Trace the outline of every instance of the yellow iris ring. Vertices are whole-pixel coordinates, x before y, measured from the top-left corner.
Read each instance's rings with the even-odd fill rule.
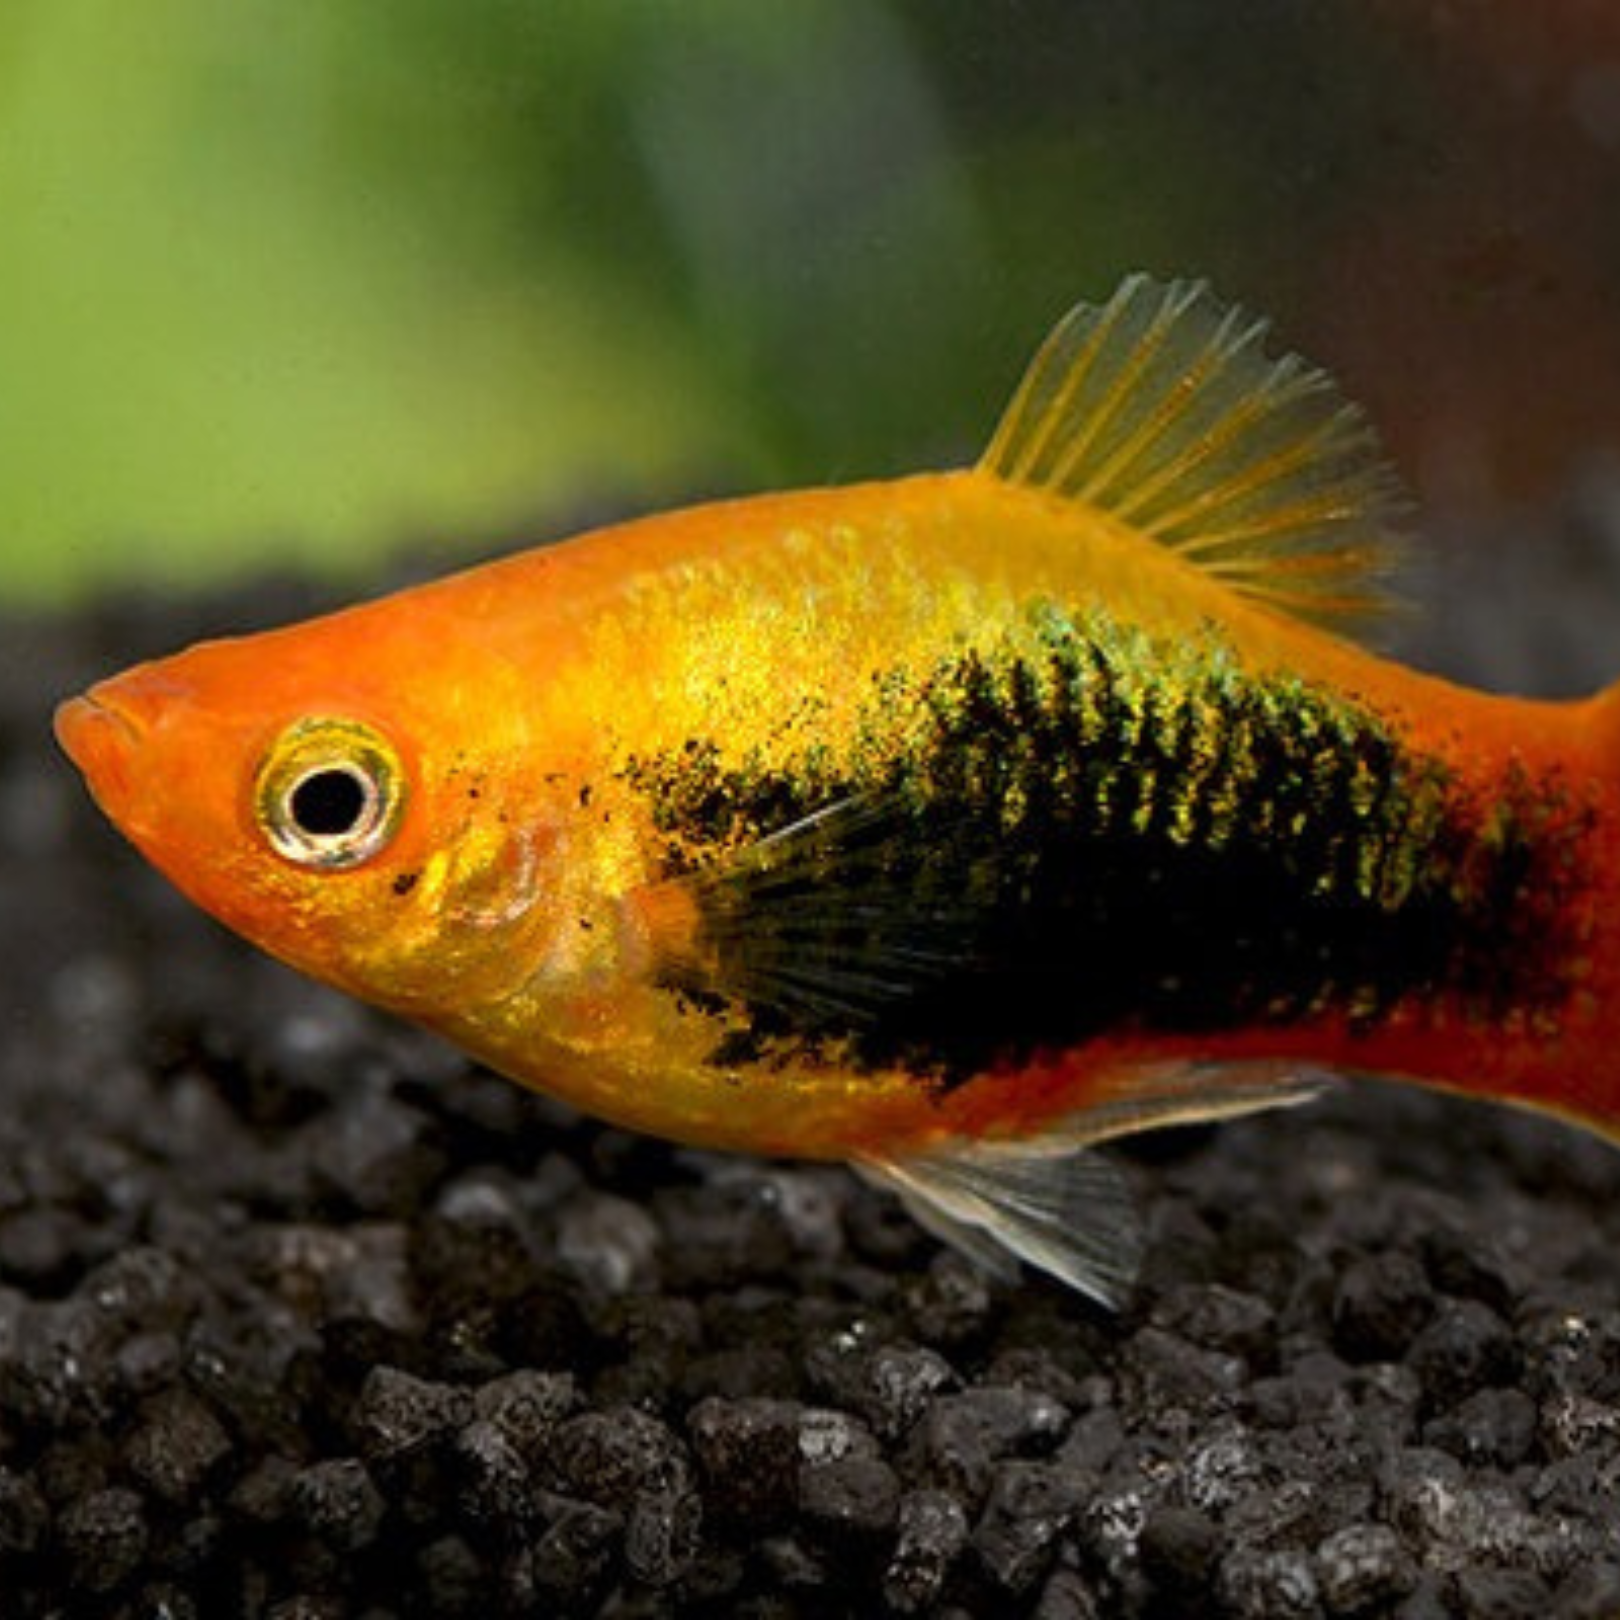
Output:
[[[390,844],[402,820],[406,797],[404,773],[397,753],[382,735],[363,722],[337,717],[310,717],[283,730],[266,754],[255,781],[253,804],[256,822],[276,853],[300,867],[330,870],[348,869],[362,864]],[[341,813],[311,817],[311,808],[321,795],[342,805]]]

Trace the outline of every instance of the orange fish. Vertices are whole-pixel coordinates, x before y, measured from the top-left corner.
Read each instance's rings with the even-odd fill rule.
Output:
[[[1559,705],[1475,693],[1396,665],[1349,639],[1348,626],[1377,612],[1401,499],[1364,417],[1299,357],[1268,358],[1264,324],[1220,307],[1201,285],[1130,278],[1106,305],[1075,309],[1037,357],[982,460],[973,469],[721,503],[614,527],[276,632],[205,644],[107,680],[59,711],[57,732],[104,810],[141,851],[205,909],[296,968],[437,1030],[498,1070],[620,1124],[705,1146],[845,1160],[897,1190],[930,1227],[991,1264],[1019,1257],[1108,1302],[1129,1284],[1142,1239],[1115,1171],[1085,1149],[1124,1132],[1302,1100],[1325,1068],[1385,1074],[1532,1106],[1612,1134],[1620,1127],[1620,696]]]

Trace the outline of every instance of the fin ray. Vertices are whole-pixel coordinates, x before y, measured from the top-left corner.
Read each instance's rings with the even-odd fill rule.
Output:
[[[897,796],[880,793],[842,799],[728,853],[722,861],[664,880],[659,889],[687,891],[705,917],[702,937],[657,927],[658,895],[642,902],[661,973],[674,983],[700,990],[722,990],[813,1021],[839,1017],[862,1024],[975,959],[980,912],[967,888],[929,885],[906,856],[915,836],[910,813]]]
[[[896,1192],[921,1225],[996,1275],[1007,1278],[1016,1259],[1046,1272],[1112,1309],[1121,1306],[1139,1267],[1146,1239],[1119,1168],[1097,1155],[1080,1151],[1059,1158],[1049,1154],[979,1153],[968,1151],[902,1160],[867,1160],[857,1166],[869,1179]]]
[[[1107,304],[1078,306],[1060,324],[1033,361],[978,465],[993,476],[1101,511],[1202,565],[1213,552],[1226,583],[1276,608],[1341,629],[1357,619],[1373,619],[1391,605],[1384,579],[1398,551],[1405,498],[1364,413],[1342,395],[1328,376],[1292,353],[1274,359],[1266,353],[1267,323],[1217,301],[1201,281],[1158,282],[1140,273],[1127,278]],[[1280,564],[1297,556],[1318,560],[1321,567],[1291,571]]]
[[[855,1165],[868,1179],[896,1193],[924,1227],[997,1276],[1007,1277],[1015,1260],[1042,1270],[1104,1305],[1116,1309],[1128,1295],[1145,1249],[1145,1232],[1119,1168],[1092,1151],[1097,1144],[1149,1129],[1227,1119],[1270,1108],[1298,1105],[1318,1096],[1330,1078],[1281,1063],[1252,1062],[1231,1064],[1169,1063],[1124,1071],[1105,1086],[1099,1103],[1060,1118],[1035,1137],[1003,1141],[955,1142],[910,1155],[862,1155]]]

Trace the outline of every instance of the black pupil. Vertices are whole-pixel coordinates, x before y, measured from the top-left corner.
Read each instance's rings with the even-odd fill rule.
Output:
[[[350,770],[332,768],[314,771],[293,787],[288,806],[293,819],[302,832],[313,837],[333,837],[352,832],[361,821],[366,808],[367,796],[364,785]]]

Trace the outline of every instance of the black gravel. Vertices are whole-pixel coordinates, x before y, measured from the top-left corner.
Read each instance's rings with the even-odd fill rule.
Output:
[[[1045,1281],[998,1285],[930,1242],[888,1201],[834,1168],[715,1159],[607,1130],[476,1070],[445,1047],[286,974],[194,913],[100,824],[47,738],[49,703],[94,675],[209,630],[306,612],[310,593],[283,584],[216,601],[127,603],[92,616],[0,629],[0,1614],[8,1616],[743,1615],[1474,1617],[1620,1616],[1620,1152],[1549,1123],[1393,1088],[1357,1083],[1310,1110],[1155,1140],[1131,1156],[1154,1238],[1134,1305],[1113,1318]],[[1594,590],[1620,603],[1612,534],[1580,504],[1538,577],[1571,625],[1542,671],[1571,682],[1620,659],[1591,620]]]

